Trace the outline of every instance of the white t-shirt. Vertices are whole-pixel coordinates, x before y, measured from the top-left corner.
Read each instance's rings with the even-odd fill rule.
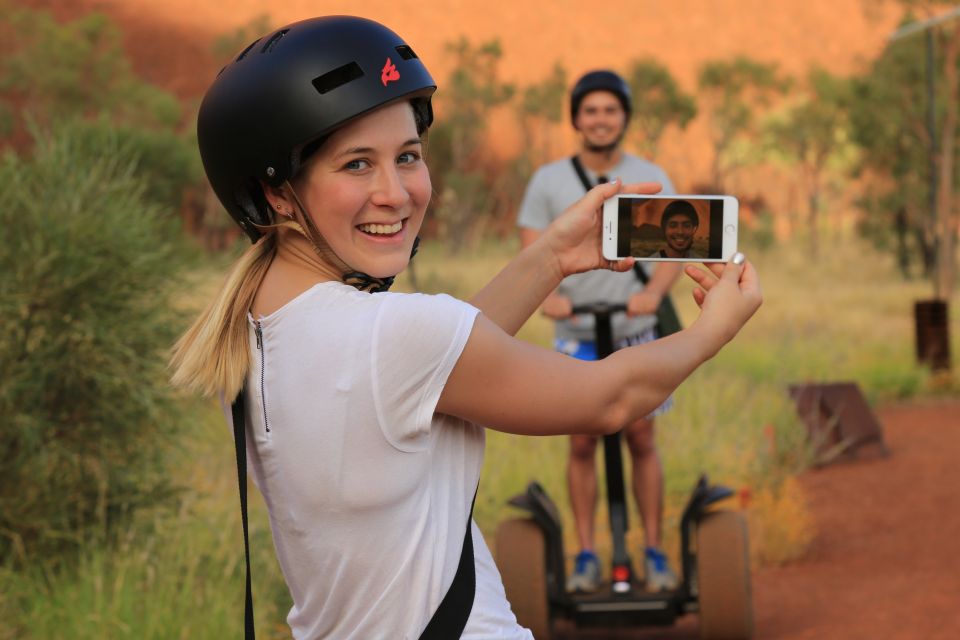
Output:
[[[418,638],[452,582],[460,558],[469,511],[481,470],[485,434],[481,427],[434,412],[440,393],[472,330],[478,309],[449,297],[393,293],[365,294],[336,281],[318,284],[269,316],[250,320],[251,369],[248,377],[247,444],[250,471],[267,504],[276,552],[294,603],[287,620],[296,639],[333,638],[339,639]],[[462,638],[531,638],[530,632],[519,626],[505,598],[502,582],[478,528],[472,523],[477,585],[475,602]]]

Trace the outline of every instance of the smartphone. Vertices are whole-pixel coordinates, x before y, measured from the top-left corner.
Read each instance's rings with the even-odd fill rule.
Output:
[[[727,262],[737,249],[739,203],[735,197],[727,195],[619,195],[605,201],[603,208],[603,226],[602,249],[604,259],[615,260],[631,257],[644,261],[708,262]]]

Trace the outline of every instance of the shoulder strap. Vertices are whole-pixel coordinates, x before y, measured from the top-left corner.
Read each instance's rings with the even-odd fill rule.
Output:
[[[577,175],[586,191],[588,191],[593,187],[578,156],[575,155],[571,157],[571,162]]]
[[[578,156],[574,155],[570,159],[574,169],[584,188],[588,191],[592,188],[590,181]],[[636,276],[645,287],[649,283],[649,278],[645,270],[639,262],[635,262],[633,269]]]
[[[471,612],[475,596],[476,578],[471,526],[472,516],[476,495],[476,490],[467,521],[461,556],[453,582],[421,636],[419,640],[445,640],[461,636]],[[235,443],[246,568],[245,623],[245,640],[255,640],[255,635],[251,580],[248,526],[246,441],[245,426],[245,402],[246,388],[244,387],[232,404],[231,409]]]
[[[635,262],[633,266],[633,270],[636,276],[645,287],[649,282],[649,277],[646,271],[640,262]]]
[[[471,526],[473,507],[476,496],[476,491],[466,523],[466,531],[459,564],[453,581],[435,613],[421,635],[419,640],[447,640],[461,637],[472,609],[475,596],[476,578]]]
[[[239,489],[246,567],[245,624],[245,640],[254,640],[255,636],[251,581],[248,524],[247,495],[247,469],[245,435],[245,402],[246,388],[244,387],[234,401],[231,408],[236,451]]]

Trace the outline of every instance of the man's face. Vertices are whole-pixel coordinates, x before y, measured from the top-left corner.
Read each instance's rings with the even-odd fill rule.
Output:
[[[682,254],[689,250],[692,244],[698,225],[686,215],[680,214],[669,218],[665,224],[663,229],[667,242],[668,250],[678,254]]]
[[[612,149],[618,145],[624,133],[626,126],[626,114],[620,101],[614,93],[600,90],[589,93],[582,99],[574,121],[574,126],[580,133],[585,147],[592,150]]]

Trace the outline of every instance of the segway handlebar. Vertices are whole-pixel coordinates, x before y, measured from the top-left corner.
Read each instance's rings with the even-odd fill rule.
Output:
[[[600,302],[591,304],[577,305],[572,307],[572,314],[576,315],[585,314],[610,314],[618,312],[625,312],[628,305],[620,303],[613,304]]]

